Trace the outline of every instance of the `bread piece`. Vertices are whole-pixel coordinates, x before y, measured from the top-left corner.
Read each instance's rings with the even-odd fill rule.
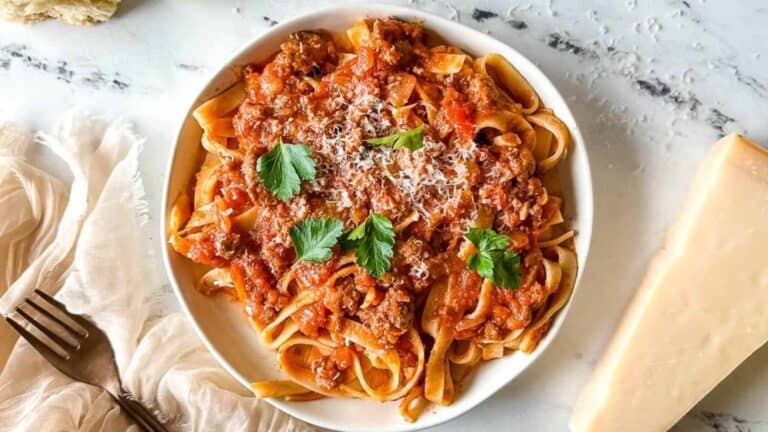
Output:
[[[0,0],[0,16],[5,19],[25,23],[32,23],[52,19],[58,19],[73,25],[89,25],[105,21],[111,18],[117,9],[120,0]]]

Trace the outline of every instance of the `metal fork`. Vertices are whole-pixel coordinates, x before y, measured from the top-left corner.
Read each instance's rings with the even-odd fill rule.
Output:
[[[53,342],[59,348],[50,346],[9,316],[5,317],[6,321],[45,358],[60,371],[72,379],[100,387],[110,393],[113,398],[142,429],[152,432],[167,432],[166,428],[140,403],[123,390],[115,362],[113,349],[105,333],[82,316],[68,312],[63,304],[40,290],[34,290],[36,295],[76,324],[68,323],[38,302],[30,298],[25,299],[25,303],[40,314],[35,318],[30,313],[20,307],[15,308],[17,313]],[[40,319],[43,315],[50,324],[46,326]],[[52,331],[56,326],[59,331]],[[70,337],[63,337],[64,332]]]

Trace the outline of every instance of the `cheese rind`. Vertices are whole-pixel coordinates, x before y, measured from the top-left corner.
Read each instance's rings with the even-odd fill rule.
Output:
[[[753,352],[768,341],[768,182],[768,151],[739,135],[730,135],[717,142],[697,174],[689,198],[675,224],[668,233],[665,247],[657,253],[594,373],[575,406],[570,425],[573,432],[633,431],[648,432],[667,430]]]

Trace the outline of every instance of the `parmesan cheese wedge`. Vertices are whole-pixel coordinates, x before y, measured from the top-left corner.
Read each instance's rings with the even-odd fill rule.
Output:
[[[669,231],[664,248],[657,253],[598,366],[577,402],[570,423],[573,432],[650,432],[667,430],[752,353],[768,341],[768,151],[739,135],[729,135],[716,143],[697,175],[689,197],[677,221]]]

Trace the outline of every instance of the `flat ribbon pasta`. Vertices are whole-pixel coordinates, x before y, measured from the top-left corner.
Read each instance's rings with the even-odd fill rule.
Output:
[[[540,103],[539,97],[533,88],[517,69],[503,57],[497,54],[489,54],[476,59],[474,63],[476,70],[490,77],[520,105],[523,114],[531,114],[535,112],[539,109]]]

